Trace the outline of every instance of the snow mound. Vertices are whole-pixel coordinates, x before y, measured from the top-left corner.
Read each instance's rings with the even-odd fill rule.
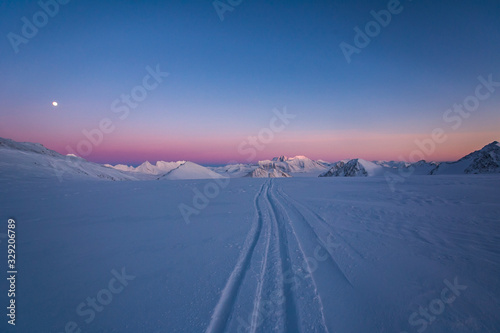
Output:
[[[160,180],[164,180],[197,179],[214,179],[224,178],[224,177],[206,167],[197,164],[192,162],[182,162],[179,166],[158,178]]]

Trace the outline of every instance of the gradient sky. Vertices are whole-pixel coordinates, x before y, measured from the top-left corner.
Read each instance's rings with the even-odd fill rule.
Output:
[[[248,163],[251,156],[242,154],[237,148],[269,126],[275,108],[297,116],[252,159],[264,159],[279,155],[301,155],[329,161],[358,157],[373,160],[407,159],[418,147],[414,140],[428,140],[434,128],[443,128],[448,140],[436,145],[435,151],[425,156],[427,160],[454,160],[500,137],[500,86],[456,129],[442,119],[445,111],[474,93],[480,75],[500,81],[500,4],[498,0],[485,1],[427,0],[401,1],[402,11],[364,48],[348,64],[339,45],[344,42],[354,45],[355,26],[362,28],[373,19],[369,12],[386,9],[389,1],[272,1],[244,0],[220,19],[211,1],[69,1],[31,38],[15,52],[8,37],[12,33],[22,36],[23,16],[33,23],[33,15],[42,10],[36,1],[3,1],[0,7],[0,136],[20,141],[38,142],[65,155],[86,139],[82,131],[98,128],[101,119],[110,118],[114,127],[84,158],[95,162],[137,164],[147,160],[187,160],[209,164],[227,163],[230,159]],[[170,75],[122,120],[112,109],[113,102],[143,82],[147,66],[158,66]]]

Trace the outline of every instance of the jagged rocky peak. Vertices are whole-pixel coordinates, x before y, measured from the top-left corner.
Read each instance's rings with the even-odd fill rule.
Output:
[[[272,161],[279,162],[286,162],[288,159],[289,158],[283,155],[282,156],[276,157],[273,158]]]

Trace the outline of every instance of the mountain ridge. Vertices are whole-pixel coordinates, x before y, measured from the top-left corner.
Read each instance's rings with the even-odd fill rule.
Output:
[[[9,173],[12,178],[17,171],[28,176],[48,176],[50,172],[59,178],[63,175],[70,177],[88,177],[96,179],[118,180],[173,179],[204,179],[224,177],[236,178],[245,177],[261,178],[276,177],[364,177],[379,176],[387,172],[393,173],[402,171],[406,174],[422,175],[461,174],[483,174],[500,173],[500,145],[499,141],[494,141],[454,162],[428,162],[423,160],[413,163],[401,161],[369,161],[358,158],[331,163],[320,160],[315,161],[303,155],[288,157],[283,155],[251,164],[230,164],[219,167],[207,167],[188,161],[180,161],[172,162],[158,161],[154,164],[147,161],[136,167],[119,164],[113,166],[109,164],[98,164],[70,154],[64,155],[45,147],[41,144],[28,142],[17,142],[10,139],[0,138],[0,171]]]

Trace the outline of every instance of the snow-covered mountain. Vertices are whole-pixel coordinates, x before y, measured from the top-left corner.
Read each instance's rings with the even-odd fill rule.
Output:
[[[403,170],[405,174],[420,175],[429,175],[431,171],[437,167],[439,163],[433,162],[427,162],[423,160],[412,164],[407,162],[391,161],[375,161],[371,162],[361,159],[353,159],[351,160],[345,160],[334,163],[330,169],[326,172],[321,174],[319,177],[362,177],[381,176],[388,172],[393,173]]]
[[[258,167],[257,165],[243,164],[231,164],[227,165],[218,167],[210,167],[211,170],[219,174],[224,177],[237,178],[244,177],[246,176]]]
[[[85,178],[112,180],[132,180],[155,179],[167,180],[182,179],[203,179],[235,177],[269,178],[306,176],[321,177],[360,177],[381,176],[389,172],[405,171],[404,174],[421,175],[500,173],[500,144],[495,141],[455,162],[447,162],[441,163],[421,161],[411,164],[406,162],[388,161],[377,161],[371,162],[361,159],[344,160],[332,164],[322,161],[315,161],[303,156],[296,156],[292,158],[282,156],[252,164],[235,164],[218,167],[205,167],[195,163],[185,161],[169,162],[159,161],[153,164],[147,161],[137,167],[119,164],[114,166],[94,163],[73,155],[62,155],[39,144],[26,142],[18,142],[8,139],[0,138],[0,171],[5,178],[33,177],[38,178],[56,177],[60,179]]]
[[[168,180],[191,179],[219,179],[224,177],[208,168],[192,162],[183,162],[175,168],[171,170],[167,173],[163,175],[158,178],[160,180]]]
[[[279,169],[275,168],[271,168],[265,169],[261,167],[258,167],[246,175],[245,177],[260,178],[288,178],[292,176],[284,172]]]
[[[124,165],[111,166],[94,163],[73,155],[64,156],[37,143],[19,142],[8,139],[0,138],[0,172],[4,178],[57,178],[61,180],[77,178],[89,178],[107,180],[133,180],[156,179],[166,180],[183,179],[206,179],[223,177],[209,169],[195,163],[183,161],[175,162],[166,162],[160,161],[155,164],[145,162],[136,168]]]
[[[233,178],[240,177],[247,177],[262,178],[275,177],[310,176],[316,177],[321,172],[328,170],[330,163],[322,161],[315,161],[303,156],[297,156],[290,158],[284,156],[276,157],[271,160],[266,160],[260,161],[255,164],[231,164],[219,167],[213,167],[210,169],[224,176]]]
[[[308,174],[313,173],[317,174],[324,171],[328,169],[328,165],[324,162],[320,162],[312,160],[304,156],[297,156],[290,158],[283,156],[279,156],[281,157],[276,157],[271,160],[258,161],[259,168],[260,167],[267,170],[270,169],[278,169],[283,172],[291,174],[306,173]]]
[[[154,164],[151,164],[148,160],[137,167],[134,167],[120,164],[115,166],[109,166],[115,169],[134,173],[138,175],[155,176],[160,176],[153,179],[162,180],[194,179],[225,178],[223,176],[211,170],[211,169],[192,162],[186,161],[168,162],[162,161],[158,161]]]
[[[500,173],[500,143],[494,141],[481,149],[466,156],[455,162],[445,162],[441,163],[433,162],[427,162],[423,160],[411,164],[406,162],[390,161],[376,161],[370,162],[360,159],[356,159],[334,163],[328,171],[321,174],[320,177],[362,177],[383,175],[387,172],[394,172],[403,171],[404,174],[415,175],[468,174],[477,174]]]
[[[404,173],[407,174],[411,173],[413,175],[430,175],[433,170],[440,165],[436,162],[428,162],[424,160],[422,160],[417,162],[401,168],[404,169]]]
[[[262,167],[257,164],[235,164],[233,165],[228,165],[220,167],[216,167],[210,168],[214,171],[223,176],[233,178],[249,177],[254,178],[287,178],[292,176],[285,172],[280,168],[276,168],[275,166],[266,164]]]
[[[137,180],[133,175],[82,159],[73,155],[62,155],[37,143],[22,142],[18,142],[8,139],[0,138],[0,172],[3,177],[12,178],[58,178],[61,180],[79,178],[86,178],[108,180]]]
[[[328,171],[323,173],[318,176],[320,177],[364,177],[382,175],[385,168],[372,162],[361,159],[353,159],[348,161],[340,161],[334,164]]]
[[[156,164],[151,164],[148,160],[137,167],[127,166],[128,165],[119,164],[114,166],[110,165],[104,165],[114,168],[118,170],[130,172],[134,172],[152,175],[162,175],[167,173],[185,163],[187,162],[185,161],[170,162],[160,161],[156,162]]]
[[[435,169],[431,171],[431,175],[452,174],[477,174],[496,173],[500,173],[500,144],[498,141],[494,141],[481,149],[466,156],[455,162],[448,162],[439,164]]]
[[[386,168],[392,168],[396,169],[408,167],[412,164],[411,163],[402,161],[388,161],[381,160],[377,161],[372,161],[372,163],[379,165]]]
[[[128,172],[134,172],[135,170],[135,168],[134,167],[121,164],[115,165],[115,166],[108,164],[104,164],[105,167],[113,168],[117,170]]]

